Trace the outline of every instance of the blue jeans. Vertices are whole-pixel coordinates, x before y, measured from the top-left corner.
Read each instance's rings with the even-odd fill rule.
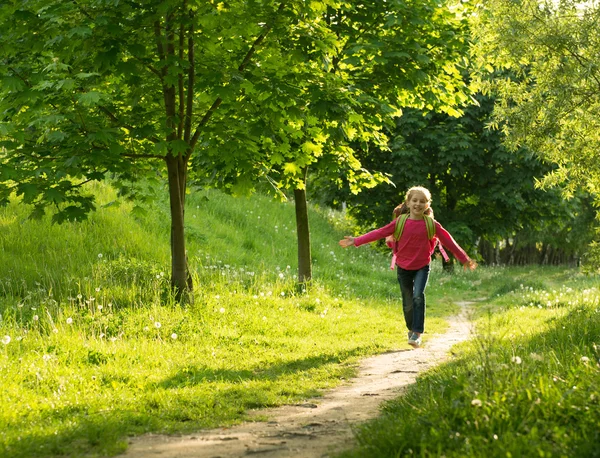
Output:
[[[402,295],[402,302],[405,321],[408,330],[419,333],[424,333],[425,309],[425,296],[424,291],[427,284],[430,270],[430,264],[418,270],[407,270],[397,267],[397,276]]]

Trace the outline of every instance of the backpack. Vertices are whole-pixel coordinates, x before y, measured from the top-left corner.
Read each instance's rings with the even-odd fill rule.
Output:
[[[393,235],[394,243],[398,242],[401,236],[407,220],[409,217],[409,213],[405,213],[396,218],[396,224],[395,229]],[[423,214],[429,241],[433,239],[435,235],[435,222],[433,218]],[[435,244],[441,253],[446,263],[449,259],[449,258],[446,252],[439,241],[440,240],[436,240]],[[396,254],[394,252],[391,262],[390,269],[393,270],[395,269]]]
[[[409,213],[405,213],[396,218],[396,224],[394,232],[393,237],[395,241],[399,241],[400,238],[407,220],[409,217]],[[434,219],[427,215],[423,215],[425,222],[429,241],[435,236],[435,224]]]

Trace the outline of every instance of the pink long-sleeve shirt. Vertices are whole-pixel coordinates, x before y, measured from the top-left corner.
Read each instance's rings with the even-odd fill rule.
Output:
[[[413,220],[408,218],[399,241],[393,244],[394,253],[396,257],[396,264],[403,269],[408,270],[418,270],[424,267],[430,263],[431,257],[435,248],[436,238],[440,241],[443,246],[451,251],[456,258],[463,264],[469,260],[469,258],[462,248],[458,245],[449,233],[436,221],[435,226],[436,230],[435,235],[432,240],[428,239],[426,226],[424,220]],[[360,246],[393,235],[396,223],[395,220],[385,226],[358,237],[354,238],[354,246]]]

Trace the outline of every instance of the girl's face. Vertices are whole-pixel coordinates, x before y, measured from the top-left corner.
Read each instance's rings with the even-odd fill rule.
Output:
[[[410,211],[410,217],[417,218],[422,218],[425,211],[429,206],[429,202],[427,198],[424,193],[417,191],[411,194],[407,202],[408,207]]]

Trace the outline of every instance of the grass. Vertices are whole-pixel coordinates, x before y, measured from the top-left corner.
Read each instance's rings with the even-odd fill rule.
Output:
[[[234,424],[244,420],[251,409],[304,401],[354,375],[360,357],[407,347],[396,276],[389,269],[389,253],[369,247],[341,249],[336,242],[351,231],[341,214],[310,209],[314,282],[303,294],[296,289],[296,241],[293,205],[263,198],[235,199],[213,191],[188,195],[186,232],[188,252],[196,286],[193,302],[184,307],[172,302],[168,293],[169,221],[166,202],[158,203],[144,215],[133,213],[127,204],[118,205],[113,191],[105,185],[89,188],[101,198],[102,208],[87,221],[59,226],[27,219],[27,209],[16,201],[0,213],[0,456],[21,457],[81,456],[113,456],[126,450],[128,437],[148,432],[173,433]],[[387,406],[382,419],[357,433],[362,445],[353,456],[453,455],[520,455],[515,450],[527,440],[537,456],[561,454],[570,448],[588,456],[598,432],[598,321],[597,284],[571,270],[482,268],[470,273],[447,274],[434,262],[428,290],[427,337],[446,328],[445,318],[457,310],[456,301],[479,299],[478,338],[461,348],[461,358],[423,376],[406,397]],[[562,407],[555,406],[559,394]]]
[[[105,185],[89,188],[101,197],[101,209],[87,221],[53,227],[48,219],[28,221],[26,208],[17,202],[0,211],[0,339],[0,405],[0,456],[22,457],[51,456],[111,456],[125,451],[128,436],[151,432],[173,433],[238,423],[254,408],[300,402],[352,376],[361,357],[407,346],[399,302],[399,289],[387,255],[370,247],[343,250],[336,242],[349,231],[340,215],[314,209],[310,210],[315,281],[305,293],[296,292],[296,241],[293,205],[257,196],[251,199],[235,199],[213,191],[195,194],[188,197],[187,222],[188,253],[196,285],[193,302],[185,307],[173,303],[168,295],[169,225],[166,202],[157,204],[144,215],[133,214],[127,204],[118,205],[113,191]],[[439,288],[433,283],[429,291],[428,332],[441,332],[445,327],[444,317],[456,310],[452,298],[460,296],[464,274],[460,274],[450,280],[455,286]],[[445,277],[437,264],[431,279]]]
[[[361,426],[357,432],[360,447],[339,456],[345,457],[378,458],[407,456],[436,457],[464,457],[569,456],[592,457],[600,456],[600,316],[599,278],[586,277],[574,271],[553,268],[519,269],[488,269],[477,271],[480,291],[489,293],[488,300],[476,310],[476,337],[460,347],[459,356],[453,361],[425,374],[403,397],[385,405],[381,418]]]

